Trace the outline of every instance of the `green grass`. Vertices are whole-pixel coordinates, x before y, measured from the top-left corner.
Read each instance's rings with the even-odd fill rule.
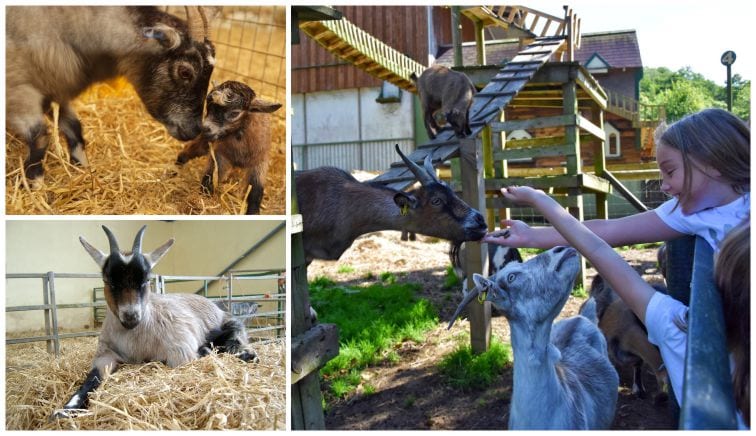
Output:
[[[488,351],[477,355],[473,354],[469,344],[459,346],[451,353],[443,358],[439,366],[441,373],[446,381],[453,387],[465,390],[485,388],[493,383],[501,374],[505,366],[512,361],[511,346],[492,340]]]
[[[354,267],[353,266],[344,264],[345,265],[339,265],[337,271],[340,274],[346,274],[351,273],[355,271]]]
[[[657,249],[663,244],[660,242],[654,242],[652,243],[645,243],[629,245],[625,246],[615,247],[616,251],[626,251],[632,249],[638,250],[653,249]]]
[[[339,331],[340,353],[323,367],[320,374],[330,387],[330,393],[341,399],[360,385],[362,369],[382,362],[397,362],[400,358],[392,347],[405,340],[422,341],[426,332],[436,326],[438,321],[437,313],[429,302],[415,297],[420,285],[408,283],[395,283],[396,275],[385,273],[380,275],[383,283],[346,289],[325,278],[318,278],[309,283],[311,303],[318,313],[321,322],[337,324]]]
[[[444,282],[444,286],[443,284],[444,289],[453,289],[461,287],[461,279],[457,275],[453,266],[449,265],[446,269],[446,272]]]
[[[578,285],[574,287],[571,293],[571,295],[577,298],[587,299],[588,298],[588,294],[584,289],[582,284],[578,284]]]

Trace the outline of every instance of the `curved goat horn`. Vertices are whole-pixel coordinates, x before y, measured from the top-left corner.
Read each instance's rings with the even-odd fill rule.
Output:
[[[208,36],[208,21],[206,16],[202,7],[184,6],[187,17],[187,26],[189,30],[189,36],[193,39],[199,41],[204,41]]]
[[[138,232],[135,238],[132,250],[133,255],[134,254],[141,253],[142,249],[142,243],[143,237],[146,227],[144,224]]]
[[[396,151],[400,156],[406,165],[415,176],[422,185],[426,185],[435,182],[435,179],[428,174],[426,170],[407,158],[400,149],[398,143],[395,146]]]
[[[120,251],[117,240],[109,228],[104,225],[102,225],[102,227],[106,234],[109,241],[110,247],[110,255],[116,254],[120,254]]]
[[[433,152],[431,151],[426,157],[424,161],[424,168],[429,175],[435,182],[439,182],[438,178],[436,176],[436,172],[434,166],[433,168],[432,159]]]

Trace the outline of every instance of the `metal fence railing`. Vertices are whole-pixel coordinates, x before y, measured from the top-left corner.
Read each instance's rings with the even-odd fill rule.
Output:
[[[202,283],[201,293],[238,319],[244,323],[251,342],[259,344],[284,340],[286,333],[285,316],[286,310],[285,275],[284,271],[234,271],[222,276],[164,276],[158,275],[151,278],[152,288],[156,293],[167,293],[172,284],[196,281]],[[56,273],[51,271],[44,273],[24,273],[6,274],[6,280],[29,279],[41,279],[42,304],[10,306],[5,307],[6,313],[37,311],[43,312],[44,322],[44,330],[42,335],[6,337],[6,345],[34,342],[47,342],[47,352],[60,356],[60,340],[64,339],[99,335],[99,331],[85,331],[62,333],[58,313],[62,309],[91,309],[93,319],[97,322],[99,317],[101,322],[107,310],[107,304],[102,293],[98,293],[96,287],[91,294],[92,298],[87,302],[61,303],[56,300],[56,281],[63,279],[93,279],[102,278],[101,274],[91,273]],[[243,283],[260,280],[277,281],[270,291],[256,294],[245,293]],[[208,287],[211,282],[224,282],[225,295],[216,297],[208,295]]]

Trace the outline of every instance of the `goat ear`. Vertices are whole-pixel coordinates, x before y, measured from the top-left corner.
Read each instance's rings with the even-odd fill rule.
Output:
[[[169,250],[176,241],[172,238],[164,244],[156,249],[152,252],[144,255],[144,256],[150,265],[150,268],[153,268],[162,258]]]
[[[394,196],[394,201],[400,209],[402,215],[406,215],[409,209],[413,209],[417,207],[418,202],[417,198],[413,195],[403,192],[397,192]]]
[[[108,255],[94,247],[85,240],[83,236],[80,236],[79,239],[81,243],[85,249],[90,255],[94,261],[98,264],[98,266],[102,269],[108,257]]]
[[[158,42],[163,49],[173,50],[181,45],[181,34],[174,28],[165,24],[158,23],[154,26],[142,27],[142,35],[149,40],[154,40]]]
[[[250,102],[248,110],[250,112],[257,112],[270,113],[275,111],[281,108],[282,104],[268,101],[260,99],[255,99]]]

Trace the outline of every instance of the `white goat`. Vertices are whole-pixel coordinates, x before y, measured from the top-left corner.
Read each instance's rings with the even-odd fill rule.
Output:
[[[551,324],[563,307],[572,289],[579,267],[577,253],[573,248],[556,247],[535,257],[524,263],[510,262],[489,280],[476,273],[473,277],[476,287],[466,295],[453,317],[449,328],[466,305],[481,294],[503,312],[510,325],[514,362],[514,383],[509,420],[509,429],[606,429],[613,421],[619,384],[618,375],[609,361],[605,339],[596,324],[595,303],[591,298],[579,315]]]
[[[222,352],[236,353],[244,361],[256,360],[256,354],[244,349],[248,342],[243,324],[202,296],[191,294],[155,294],[150,292],[149,276],[151,270],[168,251],[174,243],[173,238],[150,253],[142,253],[141,248],[145,225],[137,233],[131,252],[122,252],[113,234],[107,227],[103,226],[110,244],[110,253],[106,254],[91,245],[81,236],[80,242],[102,270],[105,296],[108,306],[92,368],[83,385],[72,397],[62,410],[57,411],[53,417],[66,417],[68,409],[81,409],[87,407],[87,394],[97,388],[102,380],[124,363],[136,364],[153,361],[163,362],[170,367],[176,367],[208,353],[211,346]]]

